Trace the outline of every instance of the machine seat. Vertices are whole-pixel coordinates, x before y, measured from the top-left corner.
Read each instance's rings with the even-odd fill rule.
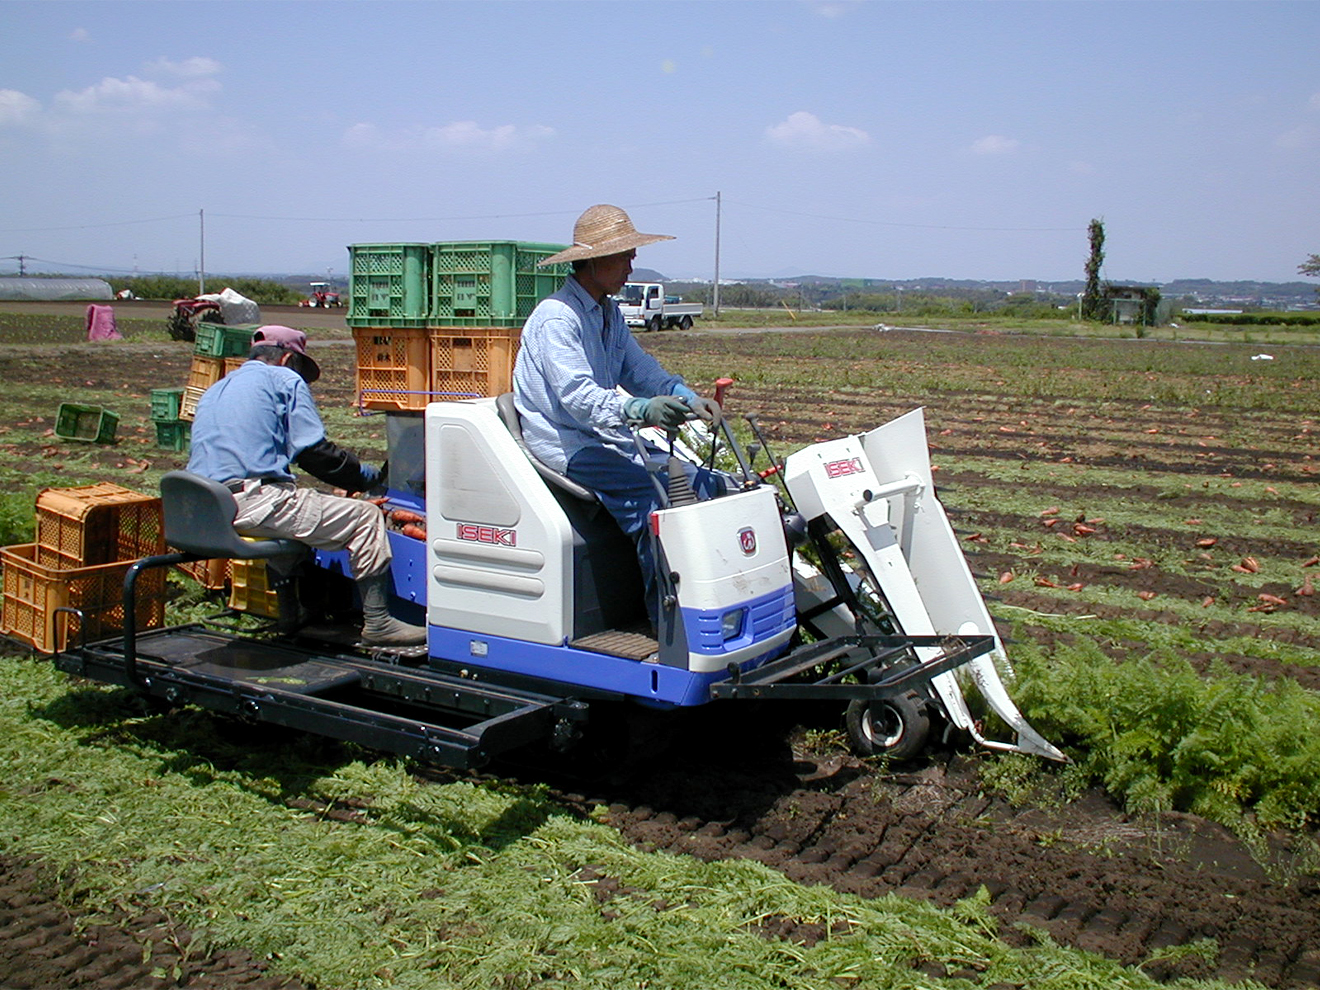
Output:
[[[523,437],[520,417],[517,410],[512,392],[507,392],[497,396],[496,405],[498,414],[520,449],[527,457],[536,471],[551,485],[584,502],[595,504],[599,502],[595,493],[540,461],[528,448]]]
[[[203,558],[260,559],[305,553],[306,545],[294,540],[280,539],[244,540],[232,526],[238,510],[233,494],[223,484],[187,471],[177,470],[166,473],[160,481],[165,543],[179,550],[199,555]]]

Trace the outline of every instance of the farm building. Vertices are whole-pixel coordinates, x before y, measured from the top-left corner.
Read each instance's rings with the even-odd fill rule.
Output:
[[[112,288],[105,280],[92,278],[56,278],[0,277],[0,300],[22,300],[41,301],[64,300],[108,300],[113,298]]]

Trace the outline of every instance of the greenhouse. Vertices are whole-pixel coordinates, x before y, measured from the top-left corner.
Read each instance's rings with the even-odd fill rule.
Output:
[[[113,298],[113,290],[107,281],[95,278],[58,278],[0,277],[0,300],[58,301],[81,300],[108,300]]]

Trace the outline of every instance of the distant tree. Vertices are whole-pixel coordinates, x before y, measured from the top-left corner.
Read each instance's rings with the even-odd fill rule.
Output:
[[[1309,277],[1320,277],[1320,254],[1311,254],[1307,260],[1300,265],[1298,269],[1299,273]],[[1317,289],[1317,293],[1320,294],[1320,289]]]
[[[1091,220],[1088,229],[1090,252],[1085,268],[1086,279],[1082,302],[1082,309],[1085,319],[1101,319],[1104,315],[1102,311],[1102,292],[1100,274],[1104,259],[1103,247],[1105,238],[1104,222],[1099,218]]]

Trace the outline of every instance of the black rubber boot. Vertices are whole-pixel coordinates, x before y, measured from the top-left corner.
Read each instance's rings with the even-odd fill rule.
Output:
[[[387,572],[375,576],[359,579],[358,585],[362,600],[364,619],[362,638],[364,643],[371,646],[404,647],[424,645],[427,641],[426,627],[408,624],[393,617],[388,610],[390,576]]]

